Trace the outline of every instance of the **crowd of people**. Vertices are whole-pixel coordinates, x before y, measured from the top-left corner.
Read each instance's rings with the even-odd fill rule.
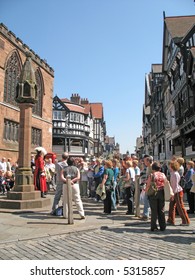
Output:
[[[0,193],[1,195],[5,195],[8,192],[14,187],[15,179],[15,171],[17,167],[17,165],[16,163],[12,164],[11,158],[9,158],[8,157],[7,162],[5,157],[2,157],[1,161],[0,162]]]
[[[181,218],[181,225],[186,226],[190,224],[189,214],[195,214],[194,202],[195,196],[191,189],[195,182],[194,161],[185,162],[184,158],[178,157],[174,157],[168,162],[161,163],[153,160],[152,156],[146,155],[140,161],[135,157],[127,157],[122,160],[115,158],[111,159],[103,159],[97,158],[87,162],[82,158],[71,159],[72,163],[77,169],[76,184],[76,191],[77,197],[73,197],[78,210],[82,212],[81,217],[85,217],[82,202],[83,198],[93,199],[97,203],[103,200],[103,214],[110,216],[112,211],[116,211],[118,206],[122,204],[127,206],[126,215],[134,215],[135,211],[135,181],[137,175],[138,184],[140,188],[140,193],[144,191],[143,212],[139,219],[144,220],[151,220],[151,231],[157,231],[159,225],[161,232],[166,229],[167,224],[175,225],[175,218],[178,214]],[[54,214],[59,205],[61,194],[62,196],[62,187],[66,179],[66,165],[69,158],[66,152],[66,163],[58,175],[61,181],[56,184],[56,190],[60,188],[60,193],[56,192],[51,214]],[[170,198],[168,213],[168,218],[165,217],[165,207],[164,188],[166,181],[169,181],[173,192],[173,194]],[[151,183],[153,177],[157,188],[157,193],[153,196],[148,196],[147,191]],[[190,209],[186,210],[184,204],[184,198],[188,204]],[[105,193],[104,198],[100,197],[103,191]],[[55,165],[58,166],[63,160]],[[97,189],[101,189],[101,193]]]
[[[53,162],[51,158],[46,158],[46,150],[42,147],[35,148],[36,154],[31,156],[31,166],[34,177],[35,190],[40,190],[42,199],[48,196],[47,194],[52,188],[55,193],[53,203],[51,209],[51,214],[55,215],[56,210],[60,205],[63,192],[63,186],[66,182],[67,175],[71,175],[72,196],[81,219],[85,219],[85,214],[82,199],[93,199],[96,203],[103,202],[103,214],[108,216],[121,205],[126,205],[126,215],[134,215],[135,211],[135,182],[137,180],[142,200],[143,208],[140,219],[145,221],[150,220],[150,231],[165,230],[168,224],[175,225],[175,218],[177,214],[181,217],[181,226],[188,226],[190,222],[189,214],[195,214],[195,192],[192,190],[195,185],[195,180],[194,161],[186,161],[181,157],[177,157],[173,156],[171,160],[163,162],[154,161],[152,156],[146,155],[140,159],[135,156],[127,156],[123,159],[116,158],[108,159],[93,158],[87,161],[82,158],[73,158],[66,152],[63,153],[61,159]],[[3,157],[0,163],[0,193],[5,194],[13,189],[17,164],[11,164],[11,159],[6,159]],[[170,182],[172,193],[169,203],[168,216],[165,218],[165,203],[164,188],[167,181]],[[149,188],[153,181],[157,190],[154,195],[149,195]],[[189,209],[185,209],[184,201],[188,204]]]

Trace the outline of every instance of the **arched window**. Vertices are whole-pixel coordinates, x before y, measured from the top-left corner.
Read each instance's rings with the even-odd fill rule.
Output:
[[[6,63],[5,68],[5,73],[4,92],[4,102],[6,102],[16,106],[18,106],[16,100],[15,102],[16,90],[17,83],[19,79],[21,71],[21,65],[19,56],[17,51],[14,51],[9,58]]]
[[[37,91],[38,101],[33,107],[33,114],[35,114],[41,117],[42,117],[42,112],[43,96],[44,88],[42,75],[40,70],[38,67],[37,70],[35,72],[35,76],[37,87]]]

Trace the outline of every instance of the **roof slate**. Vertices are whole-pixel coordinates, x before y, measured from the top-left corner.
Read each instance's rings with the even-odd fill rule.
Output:
[[[92,117],[98,119],[103,119],[103,107],[102,103],[94,103],[78,104],[72,103],[69,99],[65,98],[62,98],[61,100],[66,106],[70,111],[86,114],[90,114],[89,113],[91,110]]]
[[[189,31],[193,26],[195,23],[195,16],[193,15],[191,16],[185,16],[167,17],[165,18],[165,22],[170,33],[172,38],[175,39],[182,39]]]

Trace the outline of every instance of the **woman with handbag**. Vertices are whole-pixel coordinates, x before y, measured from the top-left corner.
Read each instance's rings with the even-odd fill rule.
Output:
[[[112,166],[112,161],[108,160],[106,160],[104,164],[104,173],[103,177],[102,182],[100,185],[103,189],[103,186],[105,186],[106,192],[106,198],[103,200],[104,204],[104,214],[111,214],[112,207],[112,203],[111,196],[113,191],[114,173],[113,168],[112,170],[113,164]]]
[[[161,166],[158,162],[154,162],[152,165],[152,173],[149,177],[147,182],[146,191],[149,200],[151,211],[151,231],[157,231],[158,229],[157,222],[157,218],[160,228],[160,230],[163,231],[166,229],[165,210],[164,212],[165,205],[164,192],[164,186],[167,179],[164,173],[159,170],[161,170]],[[155,185],[156,189],[157,190],[152,193],[154,194],[149,195],[149,191],[148,191],[151,185],[151,184]]]
[[[183,189],[180,185],[179,183],[180,181],[180,176],[178,172],[179,168],[180,167],[178,162],[176,161],[171,161],[169,165],[170,171],[170,183],[173,190],[174,196],[172,196],[170,200],[169,207],[168,218],[167,223],[174,225],[175,225],[175,212],[176,206],[180,217],[181,217],[182,221],[182,226],[187,226],[190,224],[190,220],[184,206],[183,199]]]

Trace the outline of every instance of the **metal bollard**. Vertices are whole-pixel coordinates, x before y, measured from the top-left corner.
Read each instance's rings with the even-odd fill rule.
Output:
[[[135,216],[138,217],[140,216],[140,189],[139,180],[140,176],[136,175],[135,178]]]
[[[74,224],[73,213],[72,196],[72,190],[71,179],[70,175],[67,175],[66,180],[66,184],[63,185],[63,214],[64,218],[68,219],[68,224]]]

